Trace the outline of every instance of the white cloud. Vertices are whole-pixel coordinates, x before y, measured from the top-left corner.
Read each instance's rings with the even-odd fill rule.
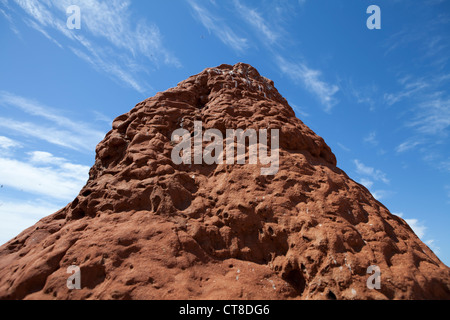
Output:
[[[356,102],[359,104],[365,104],[369,105],[370,109],[370,111],[374,111],[375,109],[375,102],[373,98],[366,93],[361,92],[356,90],[357,89],[352,89],[354,90],[350,93],[356,98]]]
[[[113,119],[112,119],[108,116],[98,111],[92,111],[95,117],[95,121],[97,121],[106,122],[109,126],[113,121]]]
[[[385,100],[388,105],[393,105],[403,100],[411,97],[424,89],[429,87],[431,85],[421,78],[412,82],[407,82],[404,78],[399,81],[403,84],[403,89],[397,93],[385,94],[384,97]]]
[[[0,202],[0,214],[3,215],[7,214],[12,216],[21,215],[27,219],[40,219],[53,213],[61,209],[60,205],[36,200],[37,201],[32,201],[22,202],[16,201]]]
[[[24,22],[30,27],[41,33],[43,35],[49,40],[51,41],[59,47],[62,48],[64,47],[56,40],[48,34],[49,33],[45,31],[43,27],[34,21],[30,19],[24,19]]]
[[[38,102],[25,98],[21,97],[5,91],[0,91],[0,103],[6,105],[12,106],[22,110],[28,114],[41,117],[45,119],[49,120],[61,126],[67,126],[72,129],[79,128],[80,123],[76,123],[69,119],[63,116],[58,115],[56,110],[53,110],[46,106],[42,105]],[[86,126],[82,125],[84,127]]]
[[[31,152],[29,161],[21,161],[0,157],[0,170],[1,184],[22,191],[34,194],[42,195],[54,199],[71,201],[78,193],[88,180],[89,167],[71,163],[65,159],[56,157],[49,153],[43,152]]]
[[[325,107],[325,111],[329,112],[334,105],[338,103],[337,99],[333,96],[340,90],[337,85],[327,83],[321,79],[322,73],[309,67],[303,62],[290,62],[280,55],[275,53],[274,58],[275,62],[283,73],[289,76],[292,80],[300,82],[308,91],[314,94]],[[195,13],[196,18],[211,32],[212,32],[224,43],[237,51],[243,51],[249,47],[247,39],[237,36],[235,32],[222,20],[200,5],[198,0],[187,0]],[[284,30],[274,25],[270,25],[263,17],[261,13],[243,4],[238,0],[234,0],[234,5],[238,13],[243,19],[247,23],[253,27],[258,35],[262,36],[262,44],[268,46],[270,52],[273,52],[273,44],[278,43]]]
[[[379,201],[392,193],[392,192],[380,189],[375,190],[373,189],[374,185],[374,181],[380,181],[388,185],[390,181],[386,177],[386,175],[382,172],[371,167],[365,165],[358,160],[353,160],[356,167],[356,171],[358,175],[363,176],[357,180],[369,190],[373,197]]]
[[[238,0],[234,0],[234,4],[238,12],[245,21],[253,27],[255,28],[258,34],[263,36],[265,41],[271,44],[275,43],[280,37],[278,33],[274,31],[274,27],[269,25],[261,15],[255,10],[248,7],[244,5]]]
[[[354,162],[358,174],[367,176],[372,178],[377,181],[380,181],[386,184],[389,184],[390,180],[386,178],[386,174],[381,171],[365,165],[358,160],[354,160]]]
[[[227,25],[220,19],[214,15],[205,8],[200,5],[196,0],[187,0],[187,1],[195,13],[195,16],[199,21],[208,31],[213,33],[226,45],[239,52],[242,52],[249,47],[247,38],[240,37]]]
[[[419,104],[419,108],[413,120],[408,123],[408,125],[417,129],[421,134],[435,135],[448,136],[448,130],[450,127],[450,97],[443,97],[441,92],[439,92],[428,98],[428,100]]]
[[[376,200],[380,201],[384,198],[389,194],[389,192],[384,190],[376,190],[372,191],[371,189],[371,193]]]
[[[375,190],[373,189],[374,185],[374,181],[371,179],[363,177],[360,177],[357,181],[368,189],[372,195],[376,200],[380,201],[387,196],[391,194],[391,192],[384,190],[379,189]],[[374,176],[370,177],[373,178],[373,177]]]
[[[41,219],[59,210],[62,206],[55,204],[48,203],[40,201],[29,201],[25,202],[21,199],[16,201],[0,202],[0,245],[7,242],[25,229],[33,225]]]
[[[92,151],[99,141],[103,139],[104,133],[98,130],[91,128],[88,124],[78,121],[74,121],[66,117],[59,115],[56,110],[32,100],[9,93],[4,91],[0,91],[0,106],[8,106],[16,108],[23,111],[27,114],[39,118],[39,124],[23,121],[16,121],[12,119],[0,117],[0,127],[14,131],[15,134],[37,138],[48,142],[57,145],[76,150]],[[42,124],[42,120],[47,120],[50,124]]]
[[[0,128],[4,128],[12,131],[18,135],[34,138],[42,140],[52,144],[75,150],[79,150],[92,151],[96,144],[92,138],[81,133],[81,131],[79,137],[76,132],[50,127],[43,125],[39,125],[29,122],[20,122],[7,118],[0,117]],[[102,139],[98,139],[97,143]],[[88,140],[83,139],[88,137]]]
[[[277,64],[282,72],[290,77],[293,81],[300,81],[306,89],[315,95],[325,107],[325,111],[329,112],[332,108],[338,102],[334,96],[339,91],[339,87],[335,85],[329,84],[320,79],[321,75],[320,71],[309,68],[306,64],[289,62],[281,56],[277,56],[275,59]]]
[[[434,239],[430,239],[430,240],[425,241],[425,243],[428,247],[432,249],[435,254],[439,254],[440,252],[440,247],[436,245],[436,241]]]
[[[423,223],[416,219],[404,219],[413,230],[420,239],[423,239],[424,235],[425,237],[426,229],[427,229]]]
[[[11,14],[9,14],[4,10],[0,8],[0,14],[5,17],[5,18],[9,23],[11,29],[16,35],[20,36],[20,34],[13,19]],[[8,0],[2,0],[0,3],[1,4],[9,11],[11,11],[10,5],[9,7],[7,1]]]
[[[290,103],[291,107],[293,108],[296,113],[297,114],[302,117],[306,117],[305,118],[310,116],[310,114],[308,114],[308,113],[304,111],[304,109],[294,104]]]
[[[134,20],[131,14],[130,5],[131,1],[115,0],[104,1],[92,0],[77,0],[76,4],[80,7],[82,16],[82,28],[88,30],[93,36],[105,39],[115,47],[127,51],[134,56],[138,54],[145,56],[150,60],[156,63],[161,60],[164,63],[179,66],[179,62],[165,47],[162,42],[162,37],[159,28],[154,24],[149,23],[144,20]],[[74,4],[74,0],[58,0],[52,2],[53,6],[57,7],[60,11],[65,13],[67,7]]]
[[[409,140],[402,143],[396,148],[396,152],[401,153],[402,153],[415,148],[415,147],[424,143],[422,140]]]
[[[21,144],[18,142],[6,137],[2,136],[0,136],[0,149],[4,150],[3,151],[11,149],[21,147]]]
[[[36,30],[60,47],[63,42],[57,41],[51,33],[55,31],[71,43],[68,47],[80,58],[89,63],[97,70],[104,72],[139,92],[143,93],[153,89],[138,78],[137,71],[147,72],[146,66],[149,61],[157,66],[161,63],[177,67],[181,66],[179,60],[165,47],[158,27],[144,20],[137,20],[132,16],[130,8],[131,1],[112,0],[107,2],[95,0],[62,0],[54,1],[14,0],[28,16],[23,18],[24,22],[30,27]],[[66,8],[74,4],[78,5],[81,10],[83,36],[76,32],[68,29],[66,25]],[[91,37],[94,41],[88,41]]]
[[[107,61],[107,58],[103,57],[100,57],[98,53],[93,48],[89,55],[81,50],[72,47],[68,47],[72,52],[81,59],[88,63],[96,70],[105,72],[111,75],[116,79],[126,84],[138,92],[144,94],[148,90],[153,90],[150,86],[143,81],[138,81],[133,75],[126,71],[120,66],[116,63]],[[102,52],[101,48],[98,52]]]
[[[352,151],[347,147],[344,145],[340,143],[337,143],[338,146],[342,149],[347,152],[348,152]]]
[[[427,228],[424,222],[417,219],[407,219],[405,218],[403,213],[392,213],[400,217],[402,217],[411,228],[418,237],[428,246],[433,250],[435,254],[439,254],[440,249],[435,243],[437,242],[433,239],[427,239],[426,235],[427,233]]]
[[[411,75],[404,76],[397,81],[402,85],[402,89],[397,94],[385,94],[385,100],[389,106],[408,98],[415,104],[408,106],[412,115],[406,122],[406,126],[413,128],[419,133],[423,135],[432,135],[444,137],[448,136],[450,125],[450,98],[447,93],[448,82],[450,79],[450,74],[440,73],[432,76],[417,78]],[[410,141],[400,146],[400,152],[405,147],[416,146],[419,142],[414,142]]]
[[[374,182],[368,179],[362,178],[358,180],[360,181],[359,182],[363,185],[368,189],[371,189],[374,183],[372,183]],[[377,198],[376,196],[375,198]]]
[[[379,143],[376,136],[377,136],[376,132],[370,132],[369,135],[364,138],[364,142],[368,143],[374,146],[377,146]]]
[[[34,151],[27,154],[30,156],[30,162],[37,164],[44,164],[59,165],[67,161],[63,158],[55,157],[50,153],[48,152],[38,151]]]

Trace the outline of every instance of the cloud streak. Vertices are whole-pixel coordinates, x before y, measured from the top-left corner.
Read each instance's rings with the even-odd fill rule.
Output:
[[[60,206],[40,201],[34,201],[26,202],[22,200],[13,202],[9,201],[6,202],[0,201],[0,215],[1,219],[0,228],[0,245],[8,241],[25,229],[33,225],[42,218],[59,210]]]
[[[39,124],[28,121],[18,121],[8,118],[0,117],[0,128],[11,130],[17,135],[25,136],[39,139],[60,146],[75,150],[92,151],[99,141],[103,139],[104,133],[98,130],[91,128],[88,124],[78,121],[74,121],[58,114],[59,112],[54,109],[47,106],[43,105],[36,101],[9,93],[10,92],[0,91],[0,107],[12,107],[18,109],[39,120]],[[47,121],[47,125],[42,123]]]
[[[437,135],[445,137],[449,134],[448,130],[450,127],[450,97],[446,97],[440,92],[429,98],[430,99],[419,104],[419,108],[415,116],[407,125],[414,128],[420,133],[428,135]]]
[[[314,94],[324,107],[327,112],[331,111],[332,107],[338,103],[338,100],[334,97],[340,88],[336,85],[327,83],[321,79],[321,72],[310,68],[304,63],[300,62],[301,63],[290,62],[281,56],[277,56],[275,60],[281,71],[293,80],[302,84],[305,88],[305,89]]]
[[[215,15],[211,13],[211,12],[194,0],[187,0],[194,13],[195,18],[211,33],[218,37],[223,43],[234,50],[238,52],[242,52],[249,47],[248,41],[246,38],[240,37],[225,23]]]
[[[365,165],[363,163],[356,159],[355,161],[354,159],[354,165],[355,163],[357,173],[363,175],[370,177],[377,181],[380,181],[386,184],[390,183],[389,179],[386,178],[386,174],[381,171]]]
[[[88,178],[89,167],[72,163],[63,158],[54,157],[52,154],[44,152],[33,152],[28,154],[29,158],[28,161],[22,161],[0,157],[0,177],[2,177],[2,184],[9,187],[22,191],[38,195],[42,195],[53,199],[71,201],[75,197],[86,182]]]
[[[397,153],[401,153],[414,149],[415,147],[420,145],[424,143],[424,141],[420,140],[411,139],[402,143],[396,147],[396,151]]]
[[[25,24],[34,29],[61,48],[67,47],[77,56],[94,67],[98,71],[104,72],[116,80],[141,93],[145,93],[153,89],[139,78],[138,70],[147,71],[146,65],[150,62],[156,67],[162,64],[180,68],[181,62],[164,46],[159,28],[155,25],[143,20],[134,21],[129,7],[131,2],[115,0],[104,2],[96,0],[62,0],[54,1],[14,0],[17,5],[25,12],[26,16],[22,17]],[[82,17],[82,33],[75,30],[69,30],[66,26],[66,8],[74,4],[80,6]],[[61,41],[52,35],[55,33],[64,36]]]
[[[234,4],[236,8],[242,19],[256,30],[258,34],[262,35],[264,40],[271,44],[275,43],[280,37],[279,33],[275,32],[273,26],[270,26],[261,15],[254,9],[248,7],[244,5],[238,0],[234,0]]]
[[[413,218],[408,218],[410,219],[404,218],[404,213],[393,213],[396,215],[403,218],[406,222],[420,239],[433,250],[435,254],[439,254],[440,250],[440,249],[435,243],[437,242],[433,239],[428,239],[427,234],[427,228],[424,221],[421,221],[417,219]]]
[[[5,150],[21,147],[21,145],[20,143],[9,138],[8,137],[0,136],[0,149]]]

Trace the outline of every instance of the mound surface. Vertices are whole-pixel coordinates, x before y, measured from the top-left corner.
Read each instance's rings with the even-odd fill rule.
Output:
[[[392,214],[361,185],[350,179],[336,164],[336,158],[324,141],[296,117],[292,109],[270,81],[249,65],[240,63],[207,69],[172,88],[142,102],[113,122],[113,128],[96,148],[96,160],[87,183],[72,203],[23,232],[0,248],[0,299],[438,299],[450,299],[450,271],[414,233],[404,220]],[[261,176],[261,165],[199,164],[174,164],[171,158],[173,132],[181,127],[193,132],[195,121],[202,121],[204,129],[218,129],[225,135],[225,129],[280,129],[279,170],[275,175]],[[78,265],[81,271],[81,290],[69,290],[66,285],[68,276],[67,267]],[[381,289],[367,288],[368,266],[379,266],[381,273]]]

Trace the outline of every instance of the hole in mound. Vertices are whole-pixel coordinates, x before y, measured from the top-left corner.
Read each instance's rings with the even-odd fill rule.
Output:
[[[74,220],[78,220],[84,218],[86,214],[85,211],[79,208],[77,208],[72,211],[72,219]]]
[[[82,195],[82,196],[86,197],[90,195],[92,192],[91,190],[87,190],[83,192]]]
[[[283,276],[284,280],[288,282],[298,293],[300,295],[302,294],[305,288],[306,284],[306,282],[300,270],[296,269],[290,271]]]
[[[330,300],[337,300],[337,298],[335,294],[330,290],[329,290],[327,294],[327,298]]]

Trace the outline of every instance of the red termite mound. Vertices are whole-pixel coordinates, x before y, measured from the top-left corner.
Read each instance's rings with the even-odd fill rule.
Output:
[[[240,63],[207,69],[172,88],[142,102],[113,122],[113,128],[96,148],[96,160],[86,185],[71,204],[26,230],[0,248],[0,299],[450,299],[450,271],[414,233],[404,220],[392,214],[361,185],[352,180],[336,166],[335,156],[325,142],[297,118],[286,100],[278,93],[273,83],[249,65]],[[180,127],[192,130],[194,121],[202,121],[205,130],[213,128],[225,133],[225,129],[280,129],[280,166],[276,175],[262,176],[260,165],[200,164],[174,164],[171,158],[173,132]],[[81,290],[68,290],[67,285],[67,267],[78,265],[81,271]],[[381,289],[367,288],[368,266],[377,265],[381,272]]]

